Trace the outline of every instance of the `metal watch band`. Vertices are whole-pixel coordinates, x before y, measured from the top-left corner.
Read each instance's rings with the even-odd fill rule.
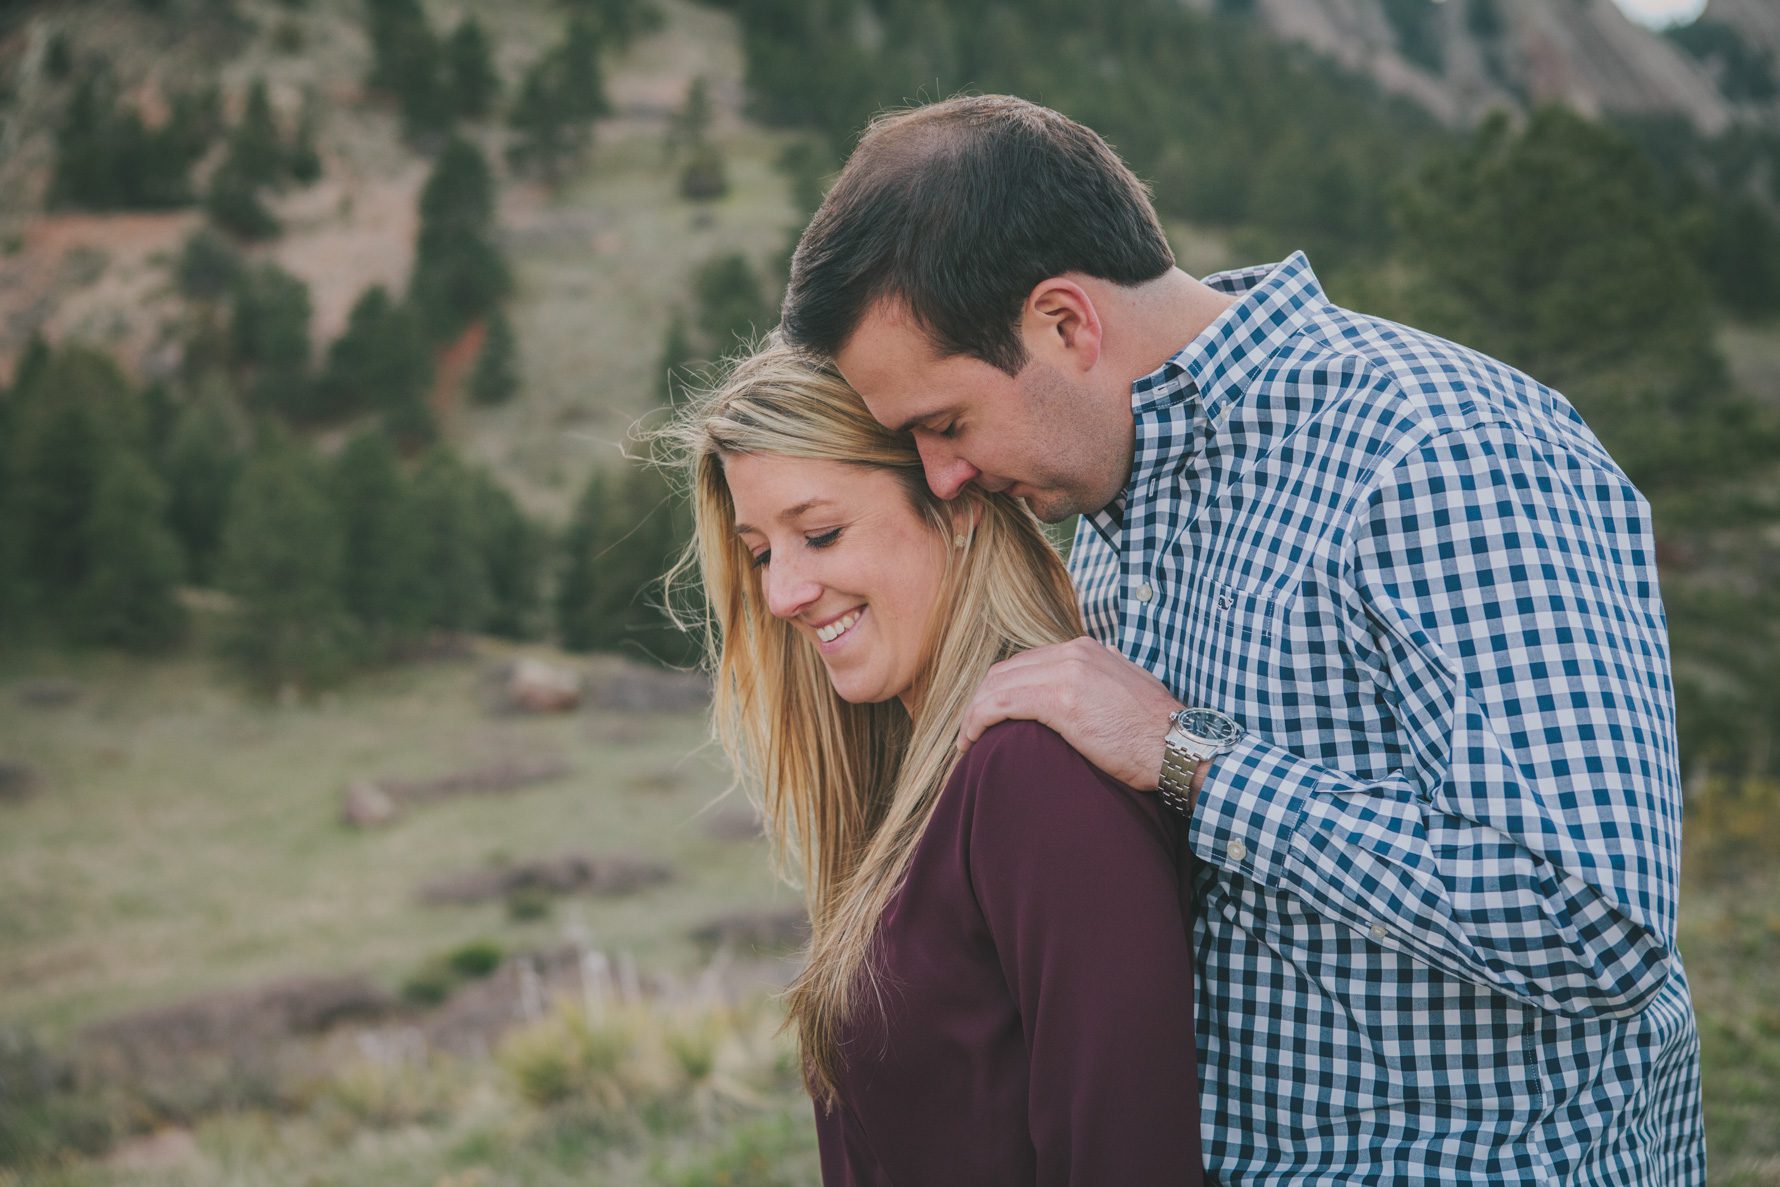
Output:
[[[1193,806],[1191,786],[1199,759],[1186,751],[1165,741],[1162,765],[1157,790],[1159,797],[1165,805],[1184,818],[1191,818]]]

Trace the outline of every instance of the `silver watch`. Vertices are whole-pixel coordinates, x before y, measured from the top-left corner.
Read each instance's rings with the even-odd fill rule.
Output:
[[[1209,708],[1186,708],[1170,715],[1170,727],[1164,738],[1164,754],[1157,792],[1164,803],[1182,816],[1190,816],[1193,808],[1192,779],[1200,762],[1228,752],[1244,737],[1245,731],[1234,719],[1223,713]]]

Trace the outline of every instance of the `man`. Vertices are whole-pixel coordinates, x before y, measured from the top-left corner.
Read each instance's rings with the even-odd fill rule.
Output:
[[[796,346],[834,359],[880,421],[914,433],[934,492],[949,499],[969,484],[1022,497],[1048,521],[1082,513],[1070,564],[1095,638],[1028,653],[994,669],[965,718],[961,746],[1004,717],[1044,721],[1106,771],[1184,811],[1200,874],[1198,1034],[1208,1171],[1221,1183],[1699,1184],[1705,1178],[1697,1035],[1675,939],[1680,801],[1671,686],[1647,506],[1562,396],[1498,362],[1425,334],[1329,305],[1305,259],[1196,280],[1177,269],[1142,185],[1094,133],[1040,106],[996,96],[953,100],[881,119],[870,128],[798,245],[781,328]]]

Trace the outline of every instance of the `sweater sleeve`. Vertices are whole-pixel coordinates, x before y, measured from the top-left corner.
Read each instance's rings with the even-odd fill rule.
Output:
[[[1029,1125],[1043,1187],[1114,1183],[1197,1184],[1201,1174],[1187,879],[1176,863],[1186,852],[1153,798],[1131,793],[1093,767],[1051,730],[1031,722],[1008,722],[992,728],[974,745],[956,773],[968,798],[966,849],[970,882],[1021,1018],[1029,1055]]]

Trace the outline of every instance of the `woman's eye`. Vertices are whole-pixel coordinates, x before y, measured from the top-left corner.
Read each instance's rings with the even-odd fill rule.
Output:
[[[820,549],[828,547],[835,543],[841,533],[841,528],[835,528],[818,535],[806,537],[806,541],[811,547]]]
[[[755,568],[760,568],[766,566],[770,560],[771,550],[768,549],[752,556],[751,564]]]

